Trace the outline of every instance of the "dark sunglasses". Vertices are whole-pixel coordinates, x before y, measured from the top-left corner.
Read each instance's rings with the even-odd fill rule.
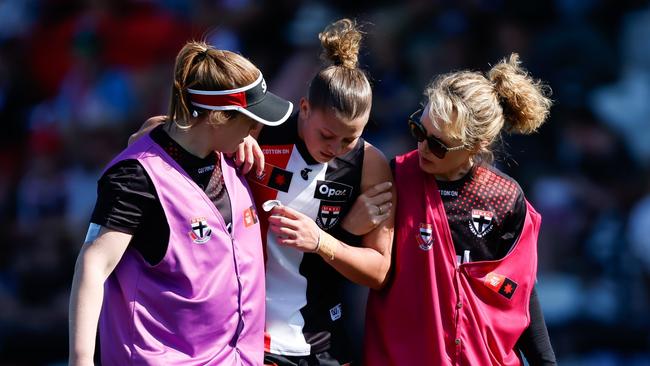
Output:
[[[408,121],[409,128],[412,135],[418,142],[427,141],[428,148],[438,159],[444,159],[448,151],[455,151],[465,149],[464,145],[453,147],[449,147],[439,139],[432,135],[428,135],[426,130],[420,121],[423,111],[422,107],[409,116]]]

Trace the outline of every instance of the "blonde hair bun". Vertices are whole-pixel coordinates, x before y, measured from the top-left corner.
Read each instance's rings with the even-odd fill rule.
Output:
[[[358,64],[358,56],[362,37],[362,33],[357,25],[355,21],[346,18],[337,21],[327,26],[323,32],[319,33],[319,37],[323,50],[321,57],[327,61],[331,62],[335,65],[339,65],[351,69],[355,69]]]
[[[505,123],[508,131],[526,134],[536,131],[538,127],[542,125],[548,116],[552,102],[549,98],[550,88],[538,80],[533,79],[521,66],[518,54],[512,53],[508,58],[504,58],[489,71],[487,77],[493,84],[502,106]]]

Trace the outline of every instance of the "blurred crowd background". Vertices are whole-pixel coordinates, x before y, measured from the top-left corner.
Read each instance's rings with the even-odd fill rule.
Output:
[[[217,47],[240,52],[259,65],[273,91],[297,103],[320,64],[317,34],[327,23],[346,15],[366,24],[367,37],[361,53],[361,64],[368,72],[374,88],[374,106],[366,137],[390,158],[416,147],[407,130],[406,119],[422,99],[422,89],[436,74],[462,69],[484,70],[511,52],[518,52],[530,72],[550,84],[555,102],[549,121],[533,136],[506,136],[498,149],[498,166],[520,182],[528,198],[544,217],[539,246],[538,288],[552,340],[560,365],[650,365],[650,6],[647,1],[563,0],[541,1],[494,0],[310,1],[288,0],[0,0],[0,317],[0,365],[60,365],[67,361],[67,306],[74,263],[85,234],[96,195],[96,182],[105,164],[126,145],[127,138],[148,116],[166,114],[174,56],[187,39],[204,39]]]

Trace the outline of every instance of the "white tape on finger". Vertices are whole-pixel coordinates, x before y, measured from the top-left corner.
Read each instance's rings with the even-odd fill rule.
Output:
[[[280,206],[282,205],[280,201],[278,200],[266,200],[262,205],[262,209],[266,212],[272,211],[273,207]]]

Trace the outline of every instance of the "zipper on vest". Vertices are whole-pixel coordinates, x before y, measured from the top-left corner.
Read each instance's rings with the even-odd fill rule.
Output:
[[[233,255],[233,260],[238,286],[238,322],[236,330],[234,335],[229,344],[232,348],[236,347],[239,338],[244,327],[244,322],[242,308],[242,287],[239,269],[237,260],[236,249],[234,239],[232,235],[232,226],[228,232],[229,238],[230,238]]]
[[[453,279],[456,298],[455,299],[456,302],[453,307],[454,316],[453,351],[454,365],[460,365],[462,349],[462,341],[461,337],[463,325],[461,321],[462,309],[462,304],[463,302],[460,279],[463,268],[469,259],[469,251],[466,250],[463,256],[457,256],[453,270]]]
[[[231,242],[233,261],[238,287],[238,307],[237,311],[238,315],[238,324],[235,332],[229,343],[231,347],[236,348],[240,336],[245,326],[243,317],[242,304],[242,295],[243,289],[241,281],[241,277],[237,259],[237,252],[235,242],[233,235],[234,229],[234,216],[230,223],[226,223],[223,217],[215,206],[215,210],[216,210],[227,233]],[[227,169],[224,169],[224,162],[223,157],[220,153],[219,160],[224,181],[224,188],[229,195],[236,193],[236,190],[229,189],[229,181],[231,172],[227,172]],[[234,200],[232,195],[230,197],[230,212],[235,212],[233,205]]]

